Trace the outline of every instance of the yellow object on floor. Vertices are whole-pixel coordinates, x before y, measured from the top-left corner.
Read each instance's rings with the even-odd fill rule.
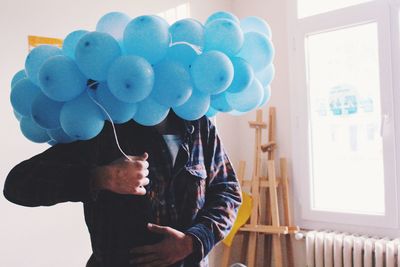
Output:
[[[253,203],[252,197],[247,193],[242,191],[242,205],[240,206],[236,220],[230,232],[225,238],[222,242],[227,246],[231,246],[235,235],[240,228],[241,227],[246,223],[249,218],[250,217]]]

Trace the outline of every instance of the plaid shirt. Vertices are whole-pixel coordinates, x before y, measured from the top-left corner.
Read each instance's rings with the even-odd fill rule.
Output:
[[[146,226],[148,222],[169,226],[194,236],[197,241],[197,250],[182,262],[173,266],[207,266],[207,255],[214,246],[227,235],[235,219],[241,200],[240,188],[231,164],[217,135],[215,127],[205,116],[197,121],[189,122],[185,121],[182,131],[183,141],[174,166],[172,166],[169,150],[162,137],[155,128],[142,126],[132,121],[124,124],[116,125],[120,144],[123,150],[130,155],[140,155],[146,151],[149,155],[149,174],[150,184],[146,187],[147,191],[146,196],[121,195],[106,191],[101,191],[94,198],[90,186],[91,171],[94,167],[108,164],[122,156],[116,146],[111,126],[108,123],[98,136],[90,140],[57,145],[15,166],[8,175],[4,188],[4,195],[9,201],[26,206],[48,206],[67,201],[83,202],[86,222],[90,233],[93,252],[90,262],[91,266],[102,266],[108,267],[127,266],[130,258],[129,251],[132,247],[158,243],[163,236],[149,232]]]

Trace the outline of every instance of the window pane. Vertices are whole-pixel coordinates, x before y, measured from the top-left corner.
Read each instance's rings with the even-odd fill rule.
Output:
[[[364,25],[312,35],[307,38],[306,46],[308,55],[310,119],[310,147],[312,178],[312,184],[311,188],[313,209],[330,211],[369,214],[384,214],[384,181],[383,158],[383,144],[381,136],[381,116],[377,24],[370,23]]]
[[[171,8],[161,13],[158,13],[159,16],[163,18],[170,24],[172,24],[178,20],[179,20],[191,17],[190,16],[190,3],[188,2],[189,3],[185,3],[173,8]]]
[[[370,0],[299,0],[297,1],[298,9],[298,17],[301,18],[310,16],[331,11],[338,9],[347,7],[367,2],[372,1]]]

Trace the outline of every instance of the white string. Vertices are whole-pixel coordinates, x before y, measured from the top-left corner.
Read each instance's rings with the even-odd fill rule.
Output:
[[[115,125],[111,117],[104,107],[91,96],[89,92],[87,92],[88,95],[95,104],[99,106],[106,115],[110,121],[112,125],[113,130],[116,143],[118,148],[125,158],[129,160],[129,161],[133,161],[122,149],[120,146],[116,130]],[[92,84],[91,83],[91,87],[93,85],[100,84],[97,82]]]
[[[194,45],[190,43],[182,41],[178,41],[180,42],[169,43],[171,44],[168,46],[173,47],[171,46],[182,44],[190,46],[199,56],[202,52],[202,50],[200,46]]]

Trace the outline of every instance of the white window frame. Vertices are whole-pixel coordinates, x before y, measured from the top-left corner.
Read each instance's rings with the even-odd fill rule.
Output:
[[[191,16],[191,9],[190,2],[186,2],[177,6],[164,11],[157,14],[159,16],[165,19],[168,23],[172,25],[175,22],[182,19],[190,18]]]
[[[327,229],[395,236],[399,235],[399,208],[397,194],[399,190],[399,173],[395,170],[400,168],[399,159],[400,143],[394,140],[400,140],[400,61],[399,13],[394,10],[400,10],[400,0],[376,0],[304,18],[298,19],[297,14],[297,0],[288,0],[288,21],[290,77],[291,121],[293,152],[292,156],[293,160],[295,219],[297,224],[306,229]],[[378,26],[379,58],[380,62],[381,114],[386,118],[383,122],[383,132],[385,191],[385,216],[378,216],[318,211],[311,209],[311,182],[310,142],[309,138],[310,126],[308,85],[305,40],[308,35],[364,24],[370,22],[377,22]]]

